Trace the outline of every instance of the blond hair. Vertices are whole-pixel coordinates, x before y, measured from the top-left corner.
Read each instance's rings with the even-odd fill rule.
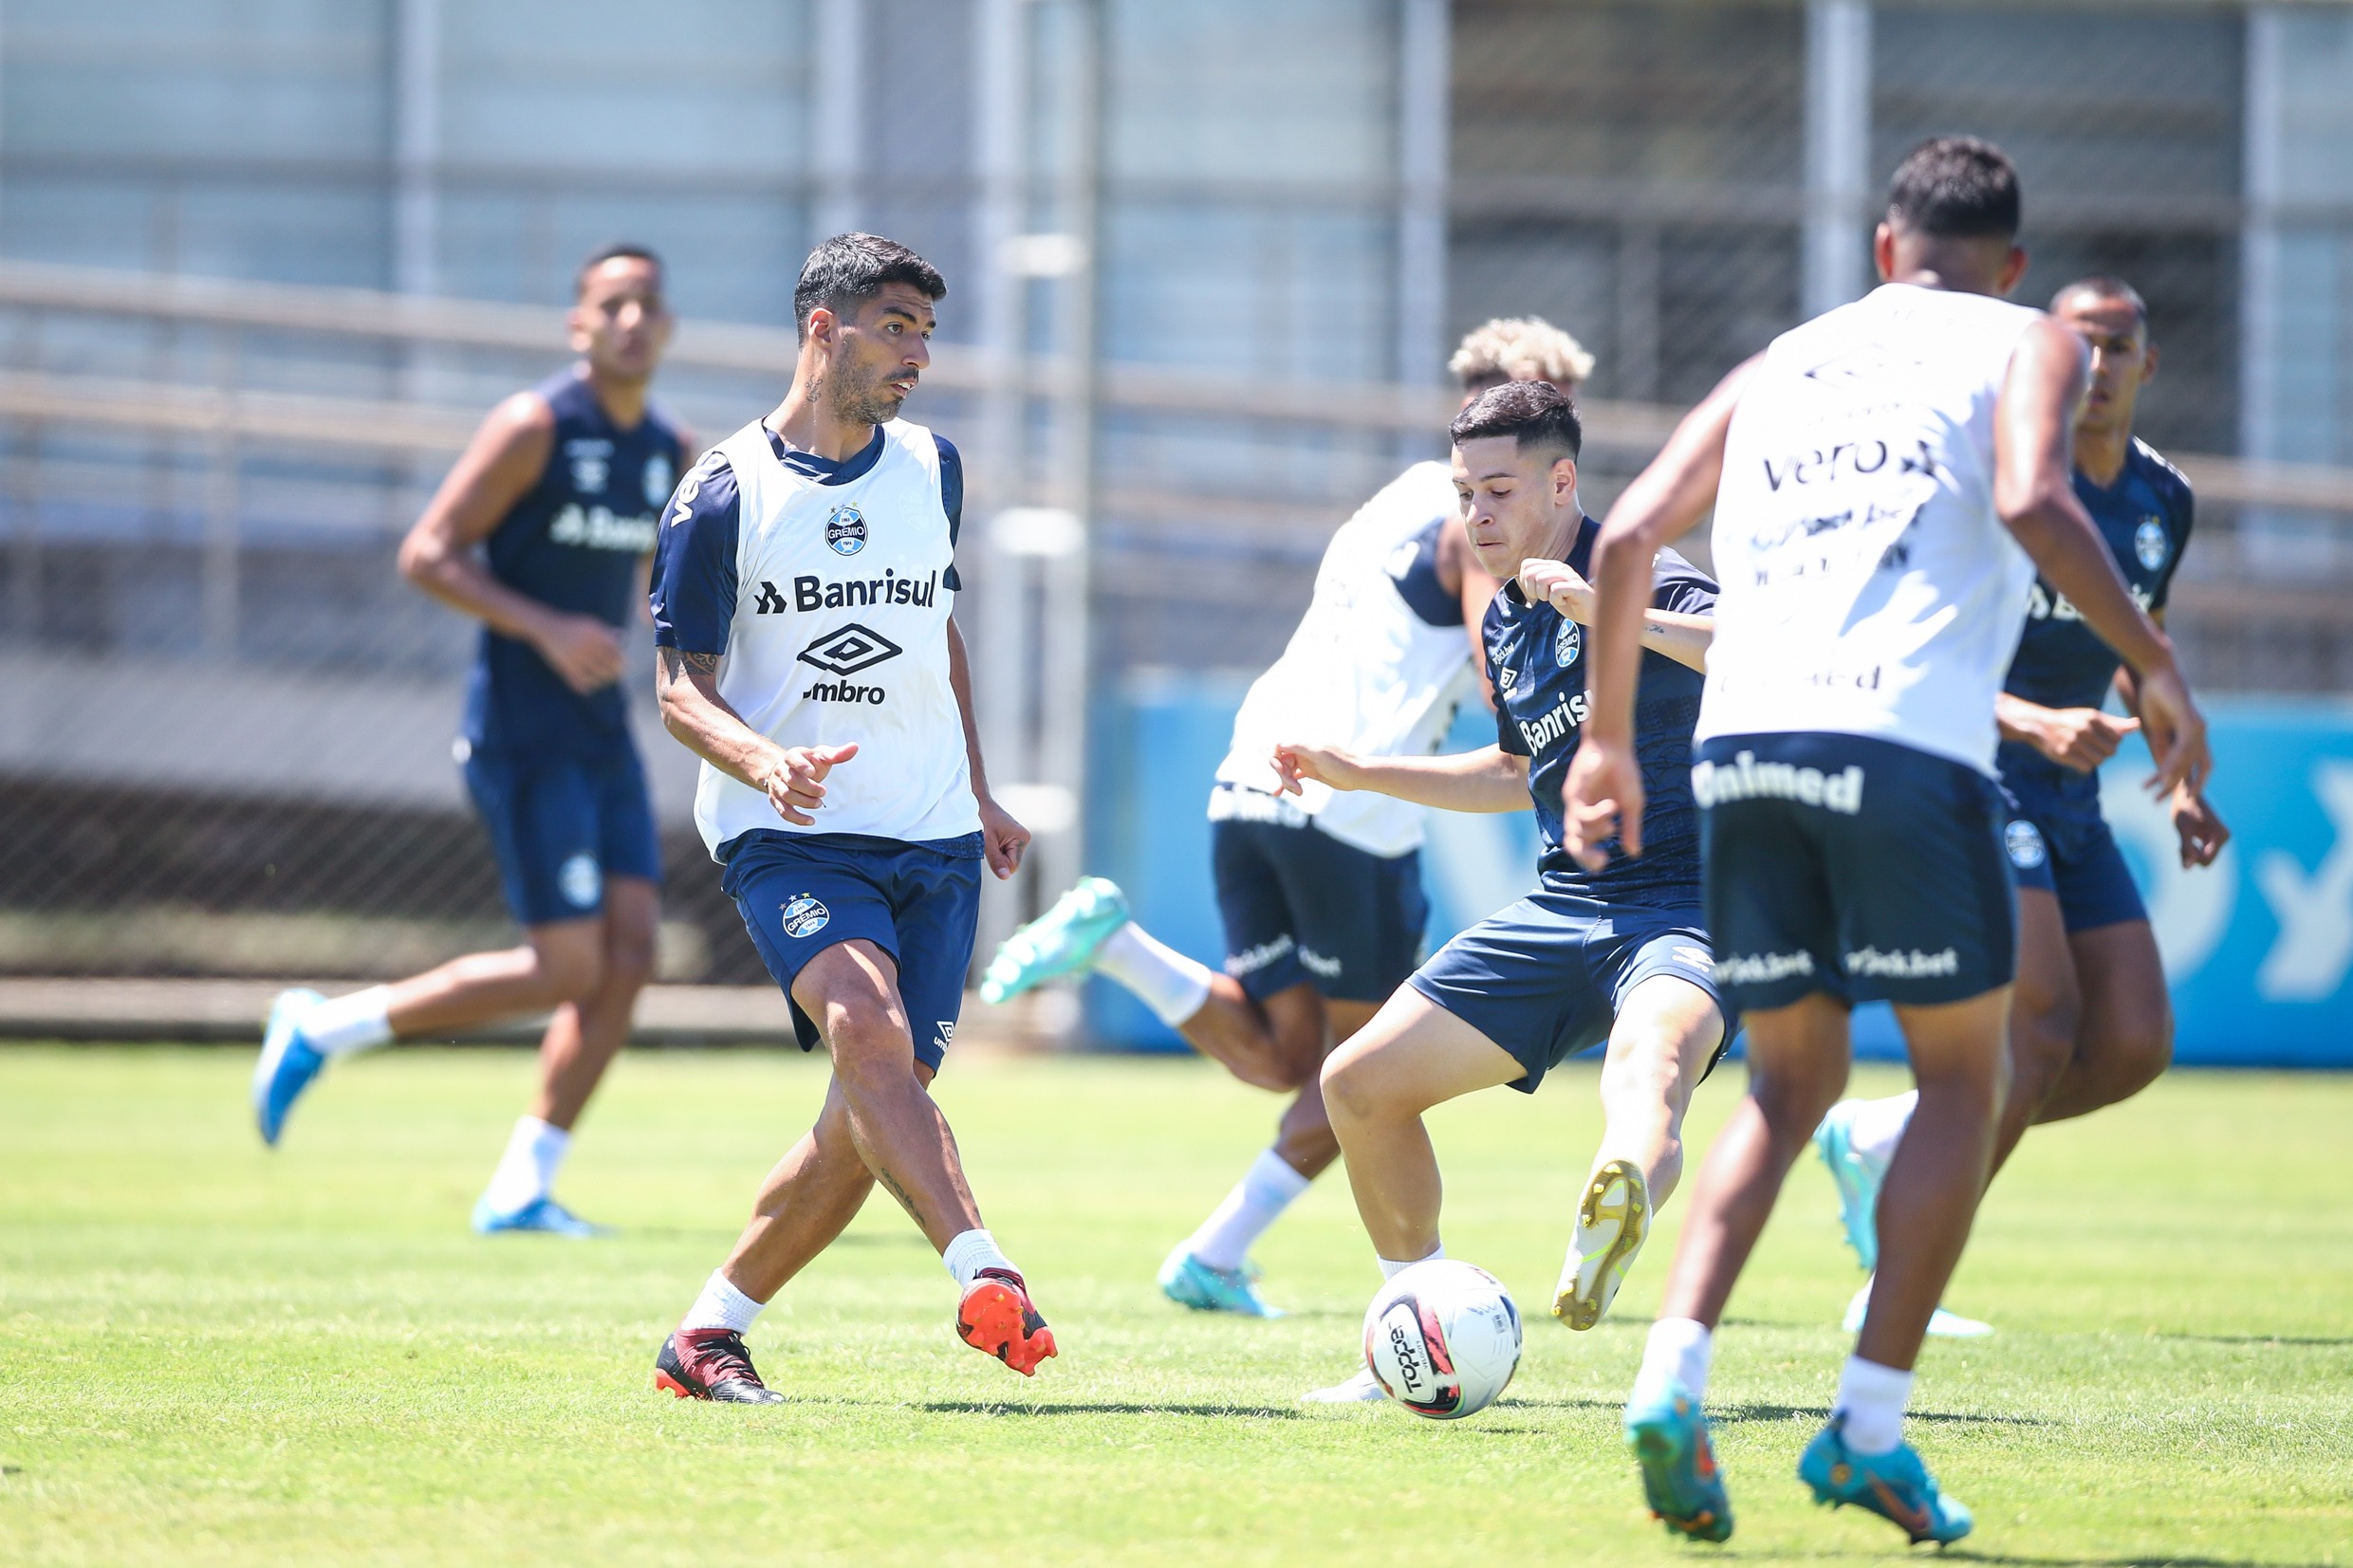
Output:
[[[1482,380],[1547,380],[1567,389],[1590,377],[1595,360],[1573,336],[1538,317],[1493,318],[1466,335],[1446,367],[1466,387]]]

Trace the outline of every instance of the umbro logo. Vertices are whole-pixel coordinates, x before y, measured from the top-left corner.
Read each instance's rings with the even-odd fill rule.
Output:
[[[847,675],[867,670],[899,655],[904,650],[877,632],[855,622],[818,636],[797,655],[799,660],[837,675]]]

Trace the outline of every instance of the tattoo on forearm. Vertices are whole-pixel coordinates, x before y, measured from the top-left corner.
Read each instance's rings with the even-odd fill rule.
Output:
[[[666,682],[679,679],[685,671],[692,670],[708,674],[715,674],[720,661],[720,655],[684,651],[669,647],[658,648],[662,676]]]

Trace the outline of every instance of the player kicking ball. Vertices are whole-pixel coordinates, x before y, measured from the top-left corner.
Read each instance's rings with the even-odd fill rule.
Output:
[[[328,1000],[310,990],[287,990],[273,1005],[250,1092],[261,1137],[274,1147],[295,1102],[331,1060],[401,1041],[434,1037],[553,1008],[541,1046],[542,1087],[472,1214],[475,1230],[594,1234],[551,1195],[578,1117],[628,1035],[636,998],[653,970],[660,870],[655,819],[623,698],[624,631],[639,609],[658,515],[695,443],[648,403],[648,387],[672,331],[660,263],[649,249],[620,245],[584,262],[569,323],[578,364],[493,410],[401,546],[400,569],[414,584],[484,624],[456,755],[495,855],[508,902],[527,939],[518,950],[461,957],[419,976]]]
[[[2137,708],[2136,678],[2061,592],[2040,580],[1996,709],[2002,738],[1995,764],[2012,802],[2004,839],[2018,887],[2019,968],[2010,1024],[2010,1082],[1992,1157],[1998,1171],[2029,1126],[2076,1117],[2132,1097],[2161,1075],[2171,1061],[2172,1020],[2162,966],[2148,914],[2102,812],[2097,771],[2140,724],[2101,710],[2112,688],[2129,714]],[[2192,529],[2193,495],[2181,473],[2132,433],[2139,394],[2158,366],[2142,298],[2122,280],[2094,275],[2065,286],[2052,299],[2050,316],[2083,339],[2091,353],[2090,389],[2074,432],[2074,492],[2096,525],[2134,598],[2160,626],[2170,585]],[[1878,1193],[1918,1097],[1911,1093],[1880,1099],[1841,1101],[1825,1118],[1813,1142],[1837,1184],[1845,1232],[1866,1272],[1876,1265]],[[2183,868],[2210,866],[2229,839],[2228,829],[2201,794],[2182,784],[2167,802]],[[1939,1308],[1929,1332],[1982,1335],[1992,1328]],[[1858,1327],[1869,1296],[1867,1283],[1850,1308],[1848,1328]]]
[[[1996,694],[2019,636],[2036,566],[2138,674],[2141,717],[2165,791],[2203,782],[2204,730],[2164,636],[2134,602],[2070,485],[2069,435],[2085,379],[2081,341],[2039,312],[2002,303],[2024,270],[2015,170],[1996,147],[1954,137],[1924,143],[1897,171],[1874,246],[1884,286],[1782,336],[1711,394],[1615,506],[1597,552],[1594,698],[1566,801],[1568,852],[1597,866],[1611,837],[1640,854],[1652,782],[1637,707],[1644,577],[1652,554],[1714,510],[1714,559],[1724,578],[1689,785],[1700,807],[1707,912],[1723,992],[1746,1018],[1751,1082],[1699,1173],[1664,1299],[1623,1418],[1651,1508],[1677,1534],[1727,1540],[1733,1519],[1703,1412],[1714,1331],[1787,1174],[1847,1080],[1850,1006],[1862,1000],[1893,1002],[1918,1084],[1918,1109],[1883,1184],[1878,1280],[1826,1425],[1805,1448],[1797,1472],[1818,1502],[1879,1513],[1918,1542],[1967,1536],[1972,1514],[1941,1490],[1902,1435],[1917,1354],[1984,1190],[2004,1097],[2015,911],[1994,773]]]
[[[1279,659],[1251,686],[1210,799],[1214,876],[1227,940],[1224,975],[1165,946],[1134,922],[1119,887],[1089,876],[1002,946],[982,978],[983,998],[999,1003],[1061,974],[1088,969],[1128,988],[1192,1044],[1249,1084],[1296,1096],[1280,1118],[1277,1138],[1198,1228],[1168,1255],[1158,1279],[1164,1295],[1191,1309],[1279,1317],[1258,1293],[1249,1250],[1339,1154],[1317,1079],[1330,1045],[1352,1037],[1416,967],[1428,913],[1418,868],[1424,808],[1373,793],[1337,792],[1312,781],[1288,795],[1271,759],[1278,741],[1306,739],[1362,756],[1425,755],[1441,744],[1462,701],[1477,691],[1478,625],[1498,586],[1471,556],[1447,463],[1417,463],[1369,500],[1326,545],[1310,606]],[[1570,335],[1537,319],[1492,320],[1467,335],[1448,366],[1464,387],[1464,403],[1508,380],[1546,380],[1567,393],[1593,361]]]
[[[1579,1203],[1576,1229],[1551,1304],[1572,1329],[1590,1329],[1606,1312],[1682,1170],[1681,1122],[1693,1090],[1721,1053],[1730,1034],[1698,908],[1697,822],[1685,782],[1716,585],[1671,552],[1658,558],[1641,639],[1640,762],[1662,802],[1661,837],[1644,860],[1613,856],[1590,868],[1570,862],[1561,845],[1560,788],[1585,718],[1583,569],[1599,530],[1577,502],[1580,425],[1568,397],[1545,382],[1516,382],[1486,392],[1454,420],[1453,480],[1480,564],[1506,583],[1483,618],[1483,649],[1497,708],[1497,745],[1455,756],[1363,757],[1306,745],[1279,744],[1274,757],[1289,789],[1373,790],[1445,810],[1501,812],[1534,806],[1546,846],[1536,892],[1453,939],[1325,1061],[1321,1085],[1356,1200],[1384,1277],[1440,1255],[1440,1170],[1421,1117],[1433,1105],[1501,1084],[1532,1094],[1552,1065],[1606,1042],[1601,1087],[1606,1128]],[[1382,1397],[1369,1371],[1309,1397],[1326,1402]]]
[[[833,1072],[818,1120],[769,1176],[739,1241],[658,1353],[655,1383],[680,1397],[772,1404],[741,1338],[767,1302],[847,1227],[879,1181],[918,1224],[962,1291],[954,1324],[960,1338],[1028,1376],[1057,1347],[1020,1274],[985,1229],[946,1120],[927,1090],[953,1039],[975,937],[981,865],[1010,877],[1030,836],[991,799],[973,722],[968,659],[952,614],[963,488],[960,457],[947,441],[898,416],[926,365],[943,278],[913,250],[867,233],[828,238],[807,259],[793,294],[801,347],[792,383],[779,408],[723,441],[683,480],[664,517],[652,590],[662,712],[669,730],[701,758],[695,819],[767,967],[786,994],[799,1044],[827,1048]]]

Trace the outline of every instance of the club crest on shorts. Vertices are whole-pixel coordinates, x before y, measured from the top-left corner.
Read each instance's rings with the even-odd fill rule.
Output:
[[[1580,655],[1582,644],[1581,627],[1576,621],[1564,618],[1555,635],[1553,652],[1557,667],[1565,670],[1574,665]]]
[[[2142,519],[2137,527],[2134,538],[2135,554],[2144,569],[2155,572],[2164,564],[2170,551],[2170,541],[2159,518],[2152,515]]]
[[[827,516],[824,531],[825,543],[836,553],[843,556],[851,556],[862,550],[867,539],[867,526],[862,514],[855,507],[846,504],[836,507]]]
[[[786,935],[796,939],[808,937],[820,932],[829,923],[830,913],[826,906],[813,895],[800,895],[783,906],[781,927]]]
[[[586,910],[598,901],[602,886],[601,871],[597,859],[590,853],[581,852],[570,857],[561,864],[557,877],[558,890],[566,902],[574,908]]]
[[[675,485],[675,478],[671,458],[658,453],[648,459],[642,471],[641,490],[648,505],[658,509],[667,503]]]
[[[2007,853],[2013,866],[2022,870],[2030,870],[2043,865],[2047,858],[2047,849],[2039,829],[2030,821],[2022,819],[2010,821],[2006,828],[2004,837]]]

